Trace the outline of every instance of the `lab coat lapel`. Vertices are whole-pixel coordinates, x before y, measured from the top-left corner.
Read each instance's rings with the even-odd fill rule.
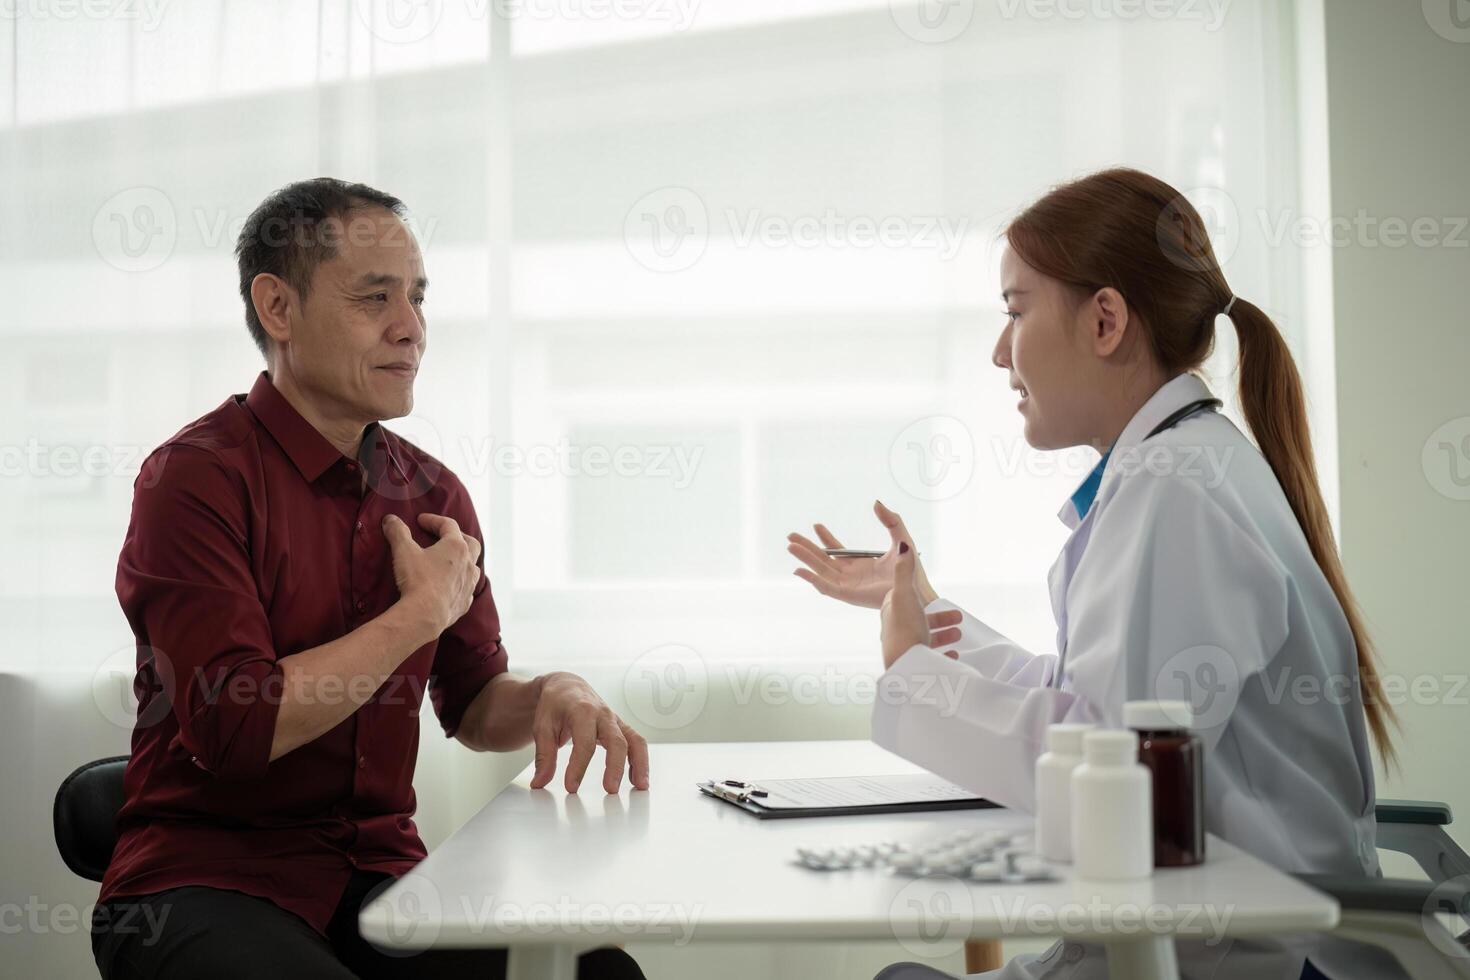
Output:
[[[1053,683],[1059,687],[1062,683],[1066,661],[1067,631],[1068,624],[1067,595],[1074,575],[1088,544],[1097,516],[1116,487],[1116,473],[1122,464],[1137,465],[1131,458],[1137,454],[1139,445],[1150,431],[1175,411],[1191,402],[1211,395],[1207,387],[1196,375],[1186,373],[1175,377],[1160,388],[1138,412],[1125,428],[1114,445],[1092,504],[1085,515],[1078,515],[1071,499],[1065,501],[1057,517],[1073,530],[1048,575],[1051,603],[1057,627],[1058,665]]]

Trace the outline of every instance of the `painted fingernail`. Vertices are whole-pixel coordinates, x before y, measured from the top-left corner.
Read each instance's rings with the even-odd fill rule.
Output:
[[[899,552],[901,554],[906,554],[909,549],[907,543],[900,541]]]

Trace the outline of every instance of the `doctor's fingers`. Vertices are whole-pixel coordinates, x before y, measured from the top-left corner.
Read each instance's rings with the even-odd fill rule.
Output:
[[[796,532],[788,536],[788,552],[815,571],[827,575],[837,575],[840,571],[839,564],[808,539]]]
[[[935,649],[959,643],[962,638],[961,631],[957,628],[947,628],[931,632],[929,645]]]
[[[826,548],[840,549],[846,547],[822,523],[813,524],[813,529]]]
[[[874,501],[874,511],[879,520],[888,530],[894,543],[905,541],[912,543],[912,539],[901,517],[895,512],[886,507],[881,501]]]
[[[940,630],[946,627],[957,626],[961,624],[963,619],[963,614],[959,609],[945,610],[928,614],[928,624],[931,630]]]
[[[827,579],[804,568],[794,569],[794,574],[811,584],[820,594],[835,598],[842,598],[838,588]]]

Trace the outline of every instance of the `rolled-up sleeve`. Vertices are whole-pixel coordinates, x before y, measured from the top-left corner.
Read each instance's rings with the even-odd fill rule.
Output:
[[[177,742],[199,768],[219,778],[256,778],[266,773],[280,701],[281,678],[270,627],[252,572],[249,558],[247,493],[241,476],[204,447],[174,444],[159,448],[144,465],[136,482],[131,522],[119,560],[116,583],[120,603],[140,645],[140,669],[154,670],[178,728]]]
[[[458,487],[446,511],[459,525],[462,531],[481,541],[482,549],[478,563],[482,573],[469,609],[464,615],[441,634],[432,664],[429,692],[436,714],[447,738],[455,735],[468,707],[490,679],[508,669],[508,655],[501,642],[500,624],[488,577],[484,572],[486,547],[473,505],[463,487]]]

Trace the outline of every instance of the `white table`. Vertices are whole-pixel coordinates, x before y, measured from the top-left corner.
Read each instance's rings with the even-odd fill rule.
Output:
[[[1045,936],[1105,944],[1113,977],[1173,980],[1179,975],[1171,936],[1260,935],[1332,929],[1339,915],[1336,902],[1212,836],[1207,863],[1199,868],[1157,871],[1149,881],[1118,884],[1065,879],[1045,884],[978,885],[951,878],[903,879],[871,868],[815,873],[792,860],[799,843],[856,844],[884,840],[913,841],[962,829],[1030,827],[1030,817],[1004,809],[762,821],[696,791],[698,779],[882,774],[917,771],[912,765],[865,741],[660,744],[651,746],[651,789],[609,796],[600,791],[600,771],[591,770],[579,796],[555,789],[529,790],[530,767],[445,843],[362,911],[359,928],[366,938],[404,954],[433,946],[509,946],[510,980],[572,980],[580,950],[625,942],[897,940],[918,959],[957,950],[966,939]]]

